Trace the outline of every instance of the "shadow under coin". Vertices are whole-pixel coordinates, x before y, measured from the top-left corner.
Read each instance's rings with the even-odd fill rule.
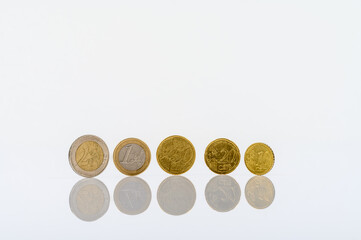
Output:
[[[80,219],[84,221],[94,221],[98,219],[104,215],[108,211],[110,199],[108,190],[106,186],[100,181],[94,178],[89,179],[87,178],[79,181],[74,185],[70,193],[69,198],[69,203],[71,211]]]
[[[145,211],[149,207],[151,200],[151,191],[148,184],[145,181],[138,177],[126,177],[120,181],[116,186],[114,193],[114,201],[118,209],[122,212],[129,215],[136,215],[141,213]]]
[[[181,215],[186,213],[191,210],[195,203],[196,197],[196,192],[194,187],[191,181],[186,178],[182,176],[170,176],[161,182],[158,188],[157,197],[158,203],[161,209],[165,212],[171,215]]]
[[[239,184],[232,177],[225,175],[220,175],[212,178],[208,183],[205,190],[205,197],[208,204],[211,208],[219,212],[226,212],[230,211],[236,207],[240,200],[241,190]]]
[[[251,206],[257,209],[264,209],[270,206],[272,203],[274,199],[275,195],[275,189],[273,184],[271,180],[264,176],[253,176],[247,183],[245,189],[245,195],[248,202]]]

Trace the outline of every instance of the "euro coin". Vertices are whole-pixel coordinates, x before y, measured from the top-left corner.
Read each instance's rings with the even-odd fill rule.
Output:
[[[69,161],[72,168],[76,173],[84,177],[93,177],[99,175],[106,167],[108,163],[109,157],[109,152],[107,147],[104,141],[100,138],[96,136],[92,135],[84,135],[75,140],[71,146],[69,152]]]
[[[253,176],[247,183],[245,189],[245,195],[248,203],[253,207],[257,209],[263,209],[269,207],[272,203],[275,197],[275,189],[273,183],[267,177],[263,176]]]
[[[211,142],[206,148],[204,156],[206,164],[210,170],[218,174],[227,174],[235,170],[238,165],[240,161],[240,152],[236,144],[229,140],[224,138],[220,138]]]
[[[124,174],[129,175],[136,175],[141,173],[146,170],[150,163],[151,155],[149,147],[142,141],[136,138],[129,138],[120,142],[116,147],[113,153],[113,159],[114,163],[118,170]]]
[[[166,138],[162,141],[158,147],[156,156],[158,163],[162,169],[168,173],[176,175],[184,173],[190,169],[194,163],[196,154],[195,149],[192,143],[187,139],[181,136],[174,135]]]
[[[219,175],[212,178],[208,183],[205,190],[205,194],[206,200],[209,206],[215,210],[219,212],[226,212],[230,211],[236,207],[240,200],[241,194],[241,190],[239,184],[231,177],[227,175]]]
[[[275,161],[275,157],[273,152],[271,148],[267,145],[263,143],[255,143],[250,146],[247,149],[244,156],[245,164],[249,171],[257,175],[263,175],[269,172],[273,167]]]

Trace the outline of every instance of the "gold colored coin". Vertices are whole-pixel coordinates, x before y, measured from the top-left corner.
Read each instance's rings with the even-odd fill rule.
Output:
[[[176,175],[184,173],[190,169],[193,165],[195,160],[196,152],[195,154],[195,149],[193,145],[189,140],[181,136],[176,135],[165,138],[158,147],[156,155],[158,163],[162,169],[168,173]]]
[[[72,168],[76,173],[82,176],[87,177],[93,177],[98,175],[104,170],[107,165],[109,157],[109,152],[107,147],[103,140],[96,136],[90,135],[84,135],[75,140],[71,146],[69,152],[69,161]]]
[[[104,157],[103,151],[98,143],[97,143],[93,141],[86,141],[80,145],[76,151],[75,156],[76,161],[79,167],[82,169],[86,171],[93,171],[97,169],[101,164]]]
[[[144,142],[139,139],[135,138],[129,138],[120,142],[116,147],[113,153],[113,159],[114,163],[118,170],[124,174],[129,175],[136,175],[141,173],[146,170],[149,165],[151,157],[150,149]]]
[[[250,172],[251,172],[257,175],[263,175],[267,173],[272,169],[274,164],[275,158],[274,154],[271,148],[267,145],[263,143],[255,143],[250,146],[246,150],[244,158],[246,166]]]
[[[227,174],[235,170],[238,165],[240,161],[240,152],[236,144],[229,140],[224,138],[220,138],[211,142],[206,148],[204,156],[206,164],[210,170],[218,174]]]

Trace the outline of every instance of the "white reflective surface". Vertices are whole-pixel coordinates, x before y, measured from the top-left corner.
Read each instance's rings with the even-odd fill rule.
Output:
[[[359,0],[331,1],[327,0],[299,1],[211,1],[195,0],[173,1],[158,0],[118,1],[42,1],[2,0],[0,7],[0,239],[108,239],[318,239],[359,239],[361,235],[360,223],[361,207],[360,178],[361,160],[359,155],[361,130],[361,4]],[[183,175],[194,186],[195,202],[188,212],[175,216],[164,212],[158,202],[158,188],[170,176],[158,166],[155,156],[158,145],[163,139],[174,134],[186,136],[196,148],[196,159],[192,168]],[[211,141],[223,137],[230,139],[240,148],[242,162],[230,175],[239,185],[241,194],[237,205],[233,190],[217,188],[215,198],[221,204],[230,197],[233,209],[227,212],[218,212],[210,207],[206,198],[206,186],[215,175],[204,163],[204,150]],[[68,161],[69,147],[75,139],[84,134],[93,134],[102,138],[109,148],[110,156],[108,167],[97,177],[109,191],[109,208],[105,213],[106,199],[102,187],[80,191],[69,199],[73,188],[82,178],[72,171]],[[152,197],[148,206],[147,189],[128,185],[118,197],[113,194],[117,184],[126,177],[116,169],[112,160],[112,152],[119,141],[129,137],[139,138],[149,146],[152,156],[149,167],[139,176],[149,187]],[[243,161],[245,149],[254,142],[265,142],[275,153],[275,166],[266,176],[274,185],[275,195],[259,182],[247,191],[246,185],[253,176],[246,168]],[[188,202],[175,203],[192,191],[183,190],[184,196],[170,186],[163,196],[164,204],[175,207]],[[123,210],[138,213],[132,216],[118,210],[113,198],[120,200]]]

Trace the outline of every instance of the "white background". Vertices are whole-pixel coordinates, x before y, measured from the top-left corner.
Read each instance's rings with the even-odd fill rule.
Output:
[[[239,0],[235,1],[166,0],[104,1],[11,1],[1,0],[0,8],[0,239],[124,239],[198,239],[356,239],[360,237],[359,218],[361,211],[360,177],[361,69],[361,2],[320,0],[286,1]],[[138,137],[148,144],[152,153],[150,167],[139,176],[148,183],[152,191],[152,200],[148,210],[138,216],[128,216],[118,211],[112,199],[115,186],[125,176],[118,172],[110,158],[108,166],[98,178],[107,186],[111,197],[109,211],[96,222],[83,222],[70,211],[68,198],[72,187],[81,177],[73,172],[68,161],[68,150],[74,139],[85,134],[93,134],[102,138],[108,145],[111,154],[117,143],[126,137]],[[166,137],[175,134],[183,135],[193,142],[198,155],[193,168],[184,175],[194,184],[197,194],[196,204],[189,213],[176,217],[164,213],[157,204],[156,191],[161,181],[169,176],[158,166],[155,156],[157,146]],[[207,205],[204,195],[205,184],[215,175],[204,165],[203,152],[209,142],[220,137],[229,138],[240,147],[243,162],[230,175],[236,179],[242,190],[241,200],[234,210],[227,213],[216,212]],[[244,152],[249,145],[260,141],[272,146],[276,156],[275,166],[267,176],[275,185],[276,197],[271,206],[263,210],[254,209],[247,202],[244,195],[245,184],[252,176],[243,163]]]

